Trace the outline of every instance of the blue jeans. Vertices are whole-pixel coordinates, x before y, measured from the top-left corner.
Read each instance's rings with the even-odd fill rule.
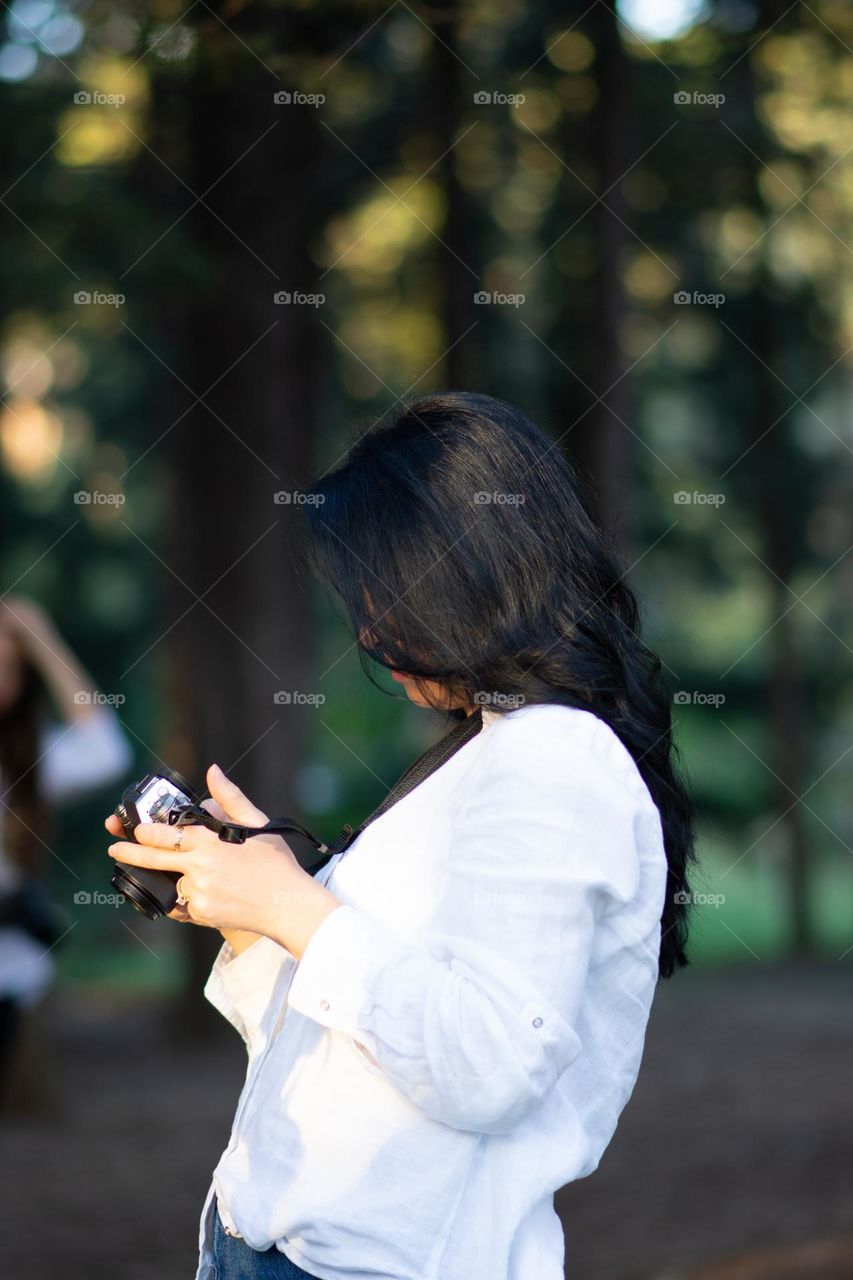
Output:
[[[226,1234],[218,1212],[214,1211],[213,1248],[214,1267],[216,1280],[314,1280],[308,1273],[293,1263],[274,1246],[262,1252],[252,1249],[245,1241]]]

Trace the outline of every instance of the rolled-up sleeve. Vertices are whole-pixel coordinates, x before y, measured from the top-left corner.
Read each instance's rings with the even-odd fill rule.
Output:
[[[346,903],[332,912],[313,935],[297,967],[288,995],[289,1005],[320,1023],[350,1035],[370,1052],[389,1082],[429,1116],[461,1130],[508,1132],[546,1096],[581,1051],[578,1017],[598,920],[636,891],[639,864],[633,826],[639,797],[617,752],[600,749],[599,723],[591,716],[583,734],[561,732],[559,718],[544,732],[530,720],[493,726],[476,780],[450,828],[439,907],[419,940],[406,939],[362,908]],[[405,875],[405,850],[400,850],[401,875]]]
[[[288,952],[277,943],[266,937],[261,937],[239,953],[235,953],[227,941],[220,948],[204,988],[205,997],[238,1031],[250,1052],[258,1041],[264,1017],[270,1006],[277,982],[283,970],[291,968],[295,962]]]

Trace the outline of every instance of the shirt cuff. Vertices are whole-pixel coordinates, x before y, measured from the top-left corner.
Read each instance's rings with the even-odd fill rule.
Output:
[[[372,1005],[368,995],[372,978],[385,959],[380,936],[382,927],[345,903],[331,911],[312,935],[298,964],[288,994],[288,1003],[299,1012],[321,1024],[367,1041],[365,1019]]]
[[[268,1006],[276,979],[283,963],[294,961],[284,949],[267,937],[261,937],[240,952],[235,954],[229,943],[225,941],[215,960],[204,991],[205,997],[240,1033],[248,1045],[259,1030],[262,1018]]]

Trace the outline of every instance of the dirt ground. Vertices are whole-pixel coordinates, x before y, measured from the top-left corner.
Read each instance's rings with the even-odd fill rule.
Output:
[[[853,1239],[853,1174],[851,969],[843,964],[792,970],[761,968],[681,975],[658,991],[639,1083],[598,1172],[557,1197],[567,1236],[567,1275],[573,1280],[692,1280],[700,1274],[780,1280],[783,1270],[710,1269],[716,1261],[774,1246],[790,1262],[799,1243]],[[59,1091],[53,1116],[4,1118],[0,1126],[2,1276],[8,1280],[190,1280],[194,1273],[197,1217],[215,1160],[225,1143],[245,1064],[243,1045],[229,1028],[209,1046],[178,1044],[165,1032],[160,1008],[152,1004],[129,1006],[67,993],[56,995],[49,1041]],[[829,1266],[827,1249],[811,1243],[792,1274],[827,1280],[853,1276],[853,1263]]]

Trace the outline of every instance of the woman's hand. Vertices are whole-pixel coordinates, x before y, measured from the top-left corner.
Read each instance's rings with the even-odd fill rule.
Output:
[[[209,772],[209,779],[213,784],[210,797],[201,802],[202,806],[222,821],[232,820],[246,826],[258,826],[266,824],[267,817],[248,800],[224,775],[220,769],[215,773]],[[235,954],[239,954],[259,939],[262,935],[250,931],[221,928],[220,932]],[[105,828],[114,836],[123,837],[123,828],[120,820],[116,814],[111,814],[105,821]],[[170,918],[183,922],[191,922],[186,906],[178,905],[169,913]],[[229,813],[223,806],[222,800],[231,806]]]
[[[317,927],[341,902],[300,867],[284,839],[273,835],[253,837],[240,845],[228,844],[206,828],[192,825],[179,828],[160,823],[139,824],[134,833],[137,843],[123,842],[109,847],[108,854],[127,864],[181,873],[180,892],[187,902],[170,913],[171,918],[223,930],[247,932],[271,937],[299,959]],[[208,771],[207,781],[213,798],[228,818],[250,826],[263,826],[267,819],[214,764]],[[116,835],[117,820],[108,819],[107,828]],[[179,851],[175,847],[179,830],[184,831]]]

